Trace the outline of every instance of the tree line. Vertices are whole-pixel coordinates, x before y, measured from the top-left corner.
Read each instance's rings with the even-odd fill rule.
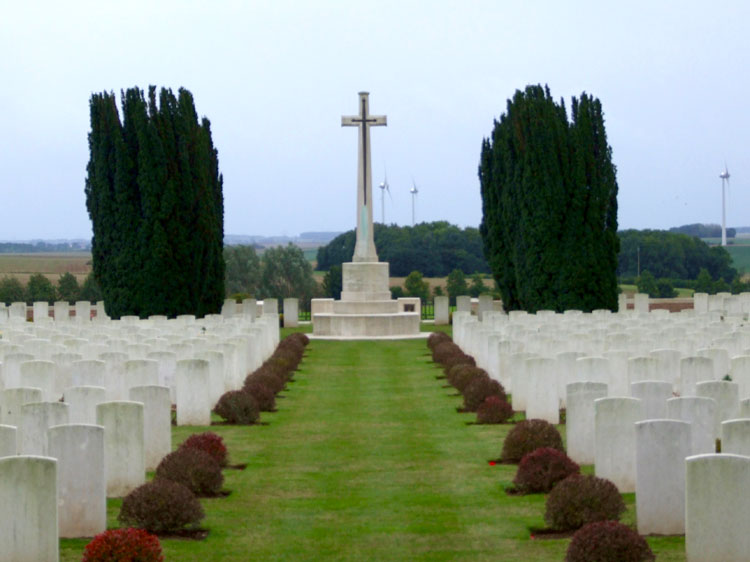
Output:
[[[477,228],[469,227],[462,229],[445,221],[437,221],[410,226],[384,225],[378,223],[374,224],[374,237],[379,259],[390,264],[390,274],[395,277],[404,277],[415,270],[427,277],[446,277],[454,268],[469,273],[489,273],[489,266],[484,256],[482,240]],[[317,254],[317,270],[327,271],[332,267],[351,261],[355,242],[355,230],[350,230],[338,236],[326,245],[319,248]]]
[[[680,233],[701,238],[721,238],[721,226],[717,224],[712,224],[694,223],[670,228],[668,232]],[[736,228],[727,228],[726,231],[727,238],[734,238],[736,235]]]
[[[6,276],[0,279],[0,302],[8,305],[14,302],[25,302],[29,304],[36,302],[47,302],[51,304],[57,301],[65,301],[72,304],[79,300],[84,301],[97,302],[103,299],[101,291],[92,273],[85,278],[84,282],[80,284],[75,276],[67,272],[60,276],[55,284],[45,275],[38,273],[30,276],[28,283],[24,285],[15,277]]]

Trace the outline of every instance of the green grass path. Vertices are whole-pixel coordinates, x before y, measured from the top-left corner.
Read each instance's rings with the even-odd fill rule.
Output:
[[[203,500],[207,515],[203,525],[211,530],[207,541],[162,540],[167,560],[483,560],[563,560],[566,540],[530,540],[528,526],[543,526],[544,496],[508,497],[502,490],[513,478],[515,467],[490,467],[486,460],[499,456],[503,438],[510,427],[469,425],[474,415],[455,413],[461,399],[434,377],[441,373],[431,362],[424,340],[381,342],[311,342],[301,369],[278,403],[278,413],[262,415],[267,425],[248,427],[215,426],[211,429],[223,435],[234,463],[249,463],[245,471],[227,470],[225,487],[233,491],[228,498]],[[657,539],[651,546],[660,552],[659,560],[684,560],[684,548],[680,539]],[[84,541],[63,541],[62,560],[79,560]],[[203,428],[175,428],[175,447],[188,435]],[[110,501],[110,522],[115,527],[119,501]]]

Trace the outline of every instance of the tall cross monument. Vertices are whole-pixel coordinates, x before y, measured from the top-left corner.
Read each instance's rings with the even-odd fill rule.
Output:
[[[359,92],[359,114],[355,116],[342,116],[342,126],[358,126],[359,147],[358,155],[357,206],[357,220],[356,241],[353,258],[353,262],[377,262],[378,258],[374,243],[373,220],[372,210],[373,206],[372,187],[372,172],[370,152],[370,126],[387,126],[387,116],[373,116],[369,114],[368,92]]]

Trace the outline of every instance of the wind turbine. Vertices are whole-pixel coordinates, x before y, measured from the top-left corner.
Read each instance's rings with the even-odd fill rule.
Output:
[[[418,193],[418,189],[413,179],[413,187],[409,190],[412,195],[412,226],[415,226],[415,211],[416,197]]]
[[[725,197],[725,184],[728,188],[730,175],[727,168],[726,163],[725,164],[725,169],[719,176],[722,181],[722,239],[721,246],[727,246],[726,231],[726,220]]]
[[[382,222],[385,226],[385,192],[387,191],[390,199],[392,199],[387,178],[387,171],[384,176],[384,180],[379,186],[381,190],[381,202]]]

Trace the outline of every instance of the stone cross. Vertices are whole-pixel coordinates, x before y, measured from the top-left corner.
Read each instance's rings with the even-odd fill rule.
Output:
[[[342,116],[342,126],[359,126],[358,174],[357,189],[357,222],[356,241],[353,259],[354,262],[377,262],[378,259],[374,243],[372,208],[372,176],[370,152],[370,126],[387,126],[386,116],[373,116],[369,114],[368,92],[359,92],[360,111],[358,116]]]

